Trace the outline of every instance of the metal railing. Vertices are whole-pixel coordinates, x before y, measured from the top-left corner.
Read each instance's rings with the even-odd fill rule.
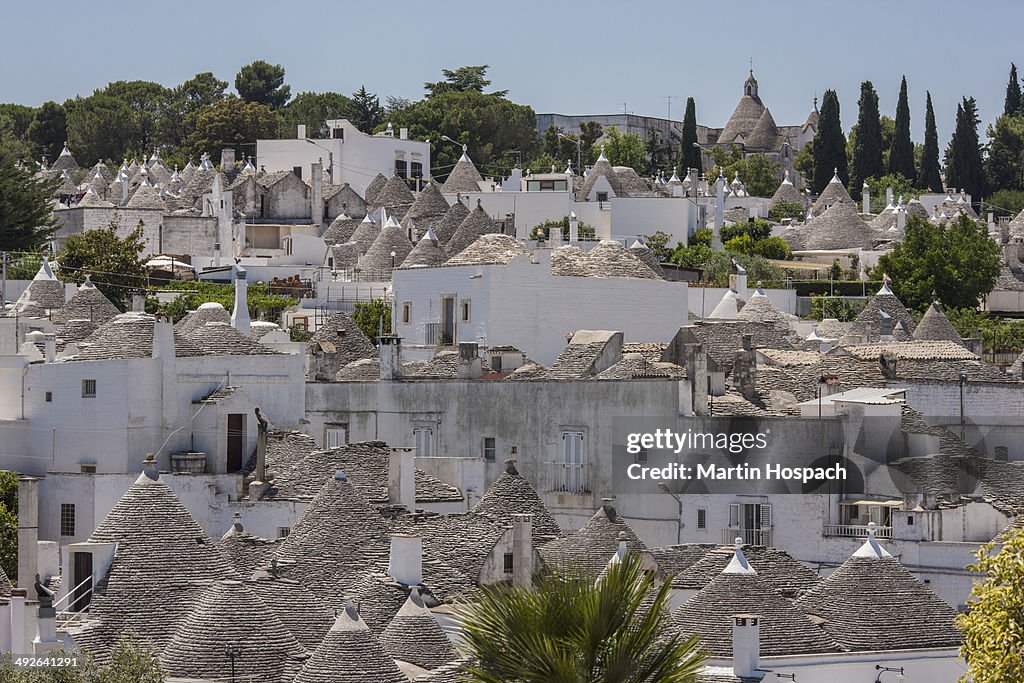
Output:
[[[868,534],[868,525],[824,525],[823,531],[824,536],[831,537],[863,538],[867,538]],[[893,527],[875,525],[874,528],[876,537],[883,539],[892,539],[893,535]]]
[[[591,489],[589,478],[589,465],[585,463],[544,462],[544,489],[548,492],[579,493],[589,493]]]
[[[758,529],[728,528],[722,529],[722,543],[725,545],[734,545],[737,538],[741,538],[743,545],[755,545],[772,546],[772,529],[768,528]]]
[[[72,623],[81,618],[81,615],[86,614],[93,590],[93,575],[90,575],[79,584],[71,589],[62,597],[52,603],[55,609],[63,602],[68,601],[66,606],[56,614],[56,622],[65,626]],[[75,598],[77,591],[88,583],[89,588],[83,593]],[[83,599],[85,602],[81,609],[77,610],[73,609]]]
[[[447,330],[443,322],[430,322],[424,324],[424,344],[430,346],[449,346],[453,344],[453,332],[450,325]]]

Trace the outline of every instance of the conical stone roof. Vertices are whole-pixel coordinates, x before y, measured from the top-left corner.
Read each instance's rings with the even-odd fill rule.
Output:
[[[73,156],[65,143],[61,152],[50,167],[50,170],[72,172],[80,169],[79,165]]]
[[[451,256],[455,256],[472,244],[483,235],[499,232],[494,222],[483,209],[478,199],[477,206],[462,222],[446,245],[446,249]]]
[[[352,604],[348,604],[342,610],[321,644],[314,652],[295,679],[293,683],[408,683],[408,679],[401,671],[360,617],[358,612]]]
[[[602,177],[606,178],[615,197],[629,197],[628,191],[623,187],[618,175],[605,155],[603,150],[598,159],[590,170],[585,179],[581,188],[577,193],[577,200],[585,200],[589,197],[593,190],[598,178]]]
[[[429,229],[419,240],[401,265],[402,269],[416,266],[440,266],[448,259],[448,255],[433,229]]]
[[[804,249],[811,250],[825,250],[855,248],[871,249],[879,238],[877,232],[861,219],[853,202],[837,201],[822,213],[809,220],[801,229],[805,236]]]
[[[646,550],[646,546],[629,526],[625,520],[617,515],[616,509],[607,503],[601,506],[587,523],[577,532],[550,542],[538,549],[548,567],[560,572],[571,573],[581,571],[596,578],[607,565],[608,560],[619,548],[619,534],[623,531],[626,535],[627,549],[638,553]]]
[[[660,278],[664,278],[664,272],[656,254],[648,247],[636,240],[629,248],[632,253],[645,264]]]
[[[428,229],[434,221],[439,220],[449,211],[450,206],[436,183],[430,181],[416,197],[412,205],[402,220],[413,220],[419,229]]]
[[[38,306],[44,309],[59,309],[65,304],[65,287],[55,276],[48,261],[44,258],[39,269],[31,282],[18,299],[18,302],[32,301]]]
[[[379,234],[381,230],[368,215],[358,224],[349,241],[355,243],[359,254],[363,254],[367,253]]]
[[[745,140],[754,129],[764,112],[765,108],[759,97],[744,94],[738,103],[718,139],[718,144],[730,144],[737,141],[737,137],[741,137]]]
[[[531,483],[519,473],[513,461],[507,461],[504,472],[494,481],[474,507],[473,512],[490,518],[502,525],[510,526],[514,523],[513,516],[517,514],[529,514],[533,516],[532,531],[534,545],[538,546],[561,535],[561,529]]]
[[[745,151],[778,151],[780,145],[778,128],[768,108],[765,108],[751,132],[745,137],[744,146]]]
[[[773,195],[770,201],[772,207],[782,202],[794,203],[804,206],[804,198],[802,194],[789,179],[789,173],[787,169],[782,182]]]
[[[851,334],[868,337],[868,341],[877,341],[883,312],[895,321],[893,337],[899,340],[905,340],[915,329],[915,325],[908,311],[892,290],[887,280],[879,291],[868,303],[857,316],[850,330]]]
[[[470,211],[466,205],[462,203],[461,199],[457,198],[443,218],[434,225],[433,228],[437,237],[444,247],[449,243],[461,224],[469,215]]]
[[[599,241],[597,246],[583,253],[581,263],[587,274],[593,277],[619,277],[641,279],[661,279],[635,252],[625,247],[617,240],[608,239]]]
[[[789,315],[778,309],[768,296],[759,287],[750,297],[746,303],[736,315],[736,319],[754,322],[777,323],[785,324],[796,317]]]
[[[384,279],[389,279],[393,268],[401,265],[413,249],[413,245],[408,238],[404,228],[392,219],[379,233],[367,251],[360,264],[360,268]]]
[[[955,342],[963,346],[963,342],[958,332],[939,307],[937,303],[933,301],[914,331],[912,337],[916,340],[949,341]]]
[[[352,218],[343,213],[335,218],[324,233],[322,237],[327,245],[343,244],[351,240],[355,232],[363,219]]]
[[[62,306],[51,314],[51,320],[56,324],[62,324],[74,320],[87,320],[100,325],[112,319],[120,313],[116,306],[99,291],[92,283],[88,275],[72,297]]]
[[[333,614],[326,606],[321,596],[313,592],[295,581],[276,576],[272,572],[258,571],[246,583],[261,604],[277,617],[285,627],[305,649],[311,652],[320,644],[333,623]]]
[[[267,609],[247,585],[240,581],[231,579],[218,581],[202,592],[193,608],[178,624],[173,635],[161,655],[161,660],[170,675],[186,678],[229,680],[233,674],[239,679],[259,683],[277,683],[291,678],[300,668],[306,653],[297,640],[272,611]],[[226,646],[238,647],[240,651],[233,661],[225,652]]]
[[[829,182],[816,200],[813,205],[813,211],[816,216],[824,212],[826,208],[840,202],[845,202],[854,203],[848,192],[836,173],[834,173],[833,179]]]
[[[219,322],[231,324],[231,317],[222,304],[215,302],[207,302],[202,304],[195,310],[189,312],[175,324],[175,331],[187,336],[209,322]]]
[[[413,589],[405,603],[381,634],[380,641],[386,654],[395,660],[406,662],[430,670],[445,665],[455,659],[455,652],[451,642],[425,605],[418,589]]]
[[[415,200],[414,196],[405,180],[397,175],[393,175],[376,196],[373,202],[368,204],[369,212],[377,212],[383,207],[389,215],[402,216],[410,209]]]
[[[464,152],[443,184],[442,191],[449,194],[458,193],[475,193],[480,192],[479,184],[483,179],[468,155]]]
[[[368,207],[375,204],[377,196],[387,183],[389,179],[382,174],[378,173],[371,181],[366,188],[364,199]]]
[[[503,234],[491,233],[482,235],[466,248],[453,256],[447,261],[447,265],[479,265],[506,264],[515,258],[529,253],[529,251],[523,244],[513,237]]]

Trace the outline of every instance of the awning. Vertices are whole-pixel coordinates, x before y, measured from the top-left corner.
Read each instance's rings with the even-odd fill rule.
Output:
[[[897,508],[902,508],[904,504],[904,500],[881,500],[849,499],[851,500],[843,500],[839,501],[839,505],[875,506]]]

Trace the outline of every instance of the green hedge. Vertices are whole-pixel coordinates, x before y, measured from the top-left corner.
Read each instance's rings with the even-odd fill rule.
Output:
[[[798,296],[830,295],[841,296],[873,296],[882,287],[883,283],[879,281],[837,281],[820,280],[816,281],[795,281],[791,284],[796,290]]]

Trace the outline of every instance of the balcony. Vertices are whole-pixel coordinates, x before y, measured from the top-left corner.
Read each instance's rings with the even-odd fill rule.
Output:
[[[453,327],[440,322],[430,322],[424,324],[424,344],[427,346],[451,346],[453,343]]]
[[[725,545],[734,545],[737,538],[741,538],[743,545],[755,545],[772,546],[772,529],[768,528],[758,529],[728,528],[722,529],[722,543]]]
[[[589,480],[589,465],[584,463],[546,462],[543,465],[543,483],[544,491],[549,492],[580,494],[592,492]]]
[[[868,538],[868,525],[825,525],[823,531],[824,536],[829,537],[860,538]],[[893,526],[886,526],[874,525],[876,539],[893,539]]]

